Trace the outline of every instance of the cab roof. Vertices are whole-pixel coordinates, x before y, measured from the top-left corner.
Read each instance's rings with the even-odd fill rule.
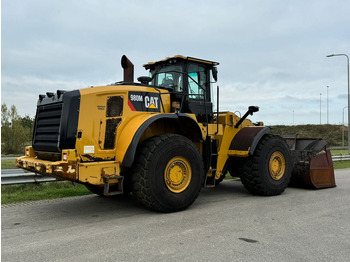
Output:
[[[213,66],[216,66],[220,64],[217,62],[200,59],[191,57],[187,57],[180,55],[175,55],[177,56],[170,57],[166,57],[165,59],[158,61],[154,62],[150,62],[146,64],[142,65],[147,69],[148,69],[159,64],[172,63],[173,63],[179,60],[185,60],[192,61],[196,62]]]

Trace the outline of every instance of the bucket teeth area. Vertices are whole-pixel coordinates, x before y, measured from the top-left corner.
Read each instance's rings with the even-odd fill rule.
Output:
[[[290,185],[299,187],[316,188],[327,188],[336,186],[335,180],[333,163],[330,150],[327,146],[327,142],[321,139],[305,139],[293,137],[286,137],[285,139],[290,147],[294,161],[292,179]]]

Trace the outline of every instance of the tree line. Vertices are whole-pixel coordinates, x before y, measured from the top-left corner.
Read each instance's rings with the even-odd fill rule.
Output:
[[[34,124],[34,119],[27,115],[23,117],[19,115],[15,106],[13,105],[9,108],[4,102],[1,106],[1,154],[17,154],[24,153],[24,147],[31,144],[32,135]]]

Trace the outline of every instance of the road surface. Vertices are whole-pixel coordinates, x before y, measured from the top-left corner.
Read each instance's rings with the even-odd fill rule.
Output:
[[[203,190],[195,203],[186,211],[167,214],[157,213],[143,209],[131,196],[125,197],[102,198],[94,195],[61,199],[40,201],[6,206],[2,206],[2,261],[161,261],[327,261],[349,261],[350,253],[350,169],[336,170],[337,187],[332,189],[312,190],[289,188],[282,195],[274,197],[263,197],[253,196],[247,193],[239,181],[225,181],[217,188]]]

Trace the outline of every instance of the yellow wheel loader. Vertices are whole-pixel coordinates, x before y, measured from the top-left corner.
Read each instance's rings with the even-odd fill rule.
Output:
[[[143,204],[150,209],[162,212],[169,212],[182,210],[193,204],[203,186],[214,187],[222,181],[227,173],[240,178],[245,188],[253,194],[269,196],[281,194],[290,183],[307,187],[322,188],[335,186],[334,172],[330,152],[326,142],[320,139],[303,139],[293,135],[285,137],[269,134],[270,127],[264,126],[262,122],[253,123],[246,118],[259,110],[257,106],[250,106],[242,118],[231,112],[218,112],[219,104],[217,99],[216,113],[213,109],[212,96],[212,84],[217,81],[217,62],[179,55],[143,65],[149,72],[149,76],[138,77],[138,83],[134,82],[134,66],[127,57],[123,56],[121,62],[124,72],[124,80],[110,85],[70,91],[59,90],[39,95],[32,142],[32,146],[25,148],[25,156],[16,159],[16,166],[34,172],[83,184],[91,191],[102,196],[131,193]]]

